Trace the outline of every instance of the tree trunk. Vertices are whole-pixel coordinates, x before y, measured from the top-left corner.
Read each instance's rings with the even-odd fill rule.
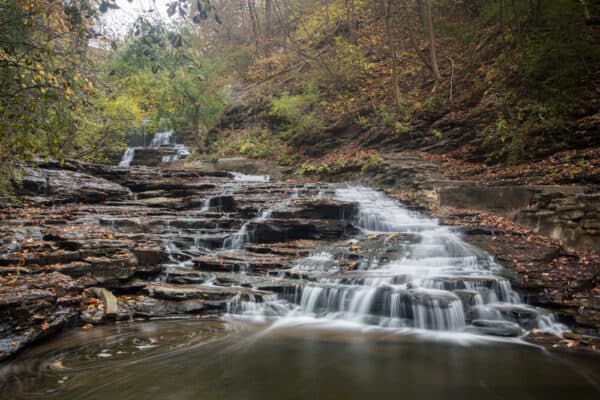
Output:
[[[260,56],[262,48],[260,37],[261,33],[255,6],[254,4],[254,0],[247,0],[249,14],[250,16],[253,33],[255,37],[256,49],[257,52]]]
[[[357,44],[357,34],[356,36],[357,21],[356,19],[353,0],[345,0],[346,11],[348,18],[347,17],[349,31],[349,35],[352,43],[355,45]]]
[[[200,114],[201,108],[199,104],[195,104],[193,114],[193,132],[198,149],[202,152],[206,152],[208,148],[208,136],[202,137],[200,129]]]
[[[401,105],[401,99],[399,87],[398,74],[397,55],[396,48],[391,29],[392,0],[380,0],[382,9],[384,16],[386,35],[389,50],[389,54],[392,64],[392,80],[394,100],[396,107],[399,109]]]
[[[425,0],[425,8],[429,40],[430,44],[429,48],[430,52],[431,63],[432,69],[436,83],[443,79],[439,71],[436,51],[435,42],[435,38],[433,26],[433,22],[431,8],[431,0]]]
[[[516,4],[515,0],[512,0],[512,5],[514,16],[515,30],[519,33],[521,32],[520,25],[520,21],[516,6]]]
[[[433,73],[433,69],[428,59],[422,54],[421,50],[417,41],[416,35],[411,25],[410,10],[408,0],[403,0],[404,7],[406,14],[407,12],[408,17],[404,19],[405,28],[409,34],[409,39],[416,53],[419,58],[428,69]]]
[[[266,56],[270,56],[273,37],[272,30],[272,0],[265,0],[265,40],[264,51]]]

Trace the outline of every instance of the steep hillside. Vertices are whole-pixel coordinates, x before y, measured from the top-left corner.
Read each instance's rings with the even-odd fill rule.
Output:
[[[258,51],[258,55],[237,77],[234,103],[226,112],[219,126],[212,131],[213,151],[221,154],[276,158],[282,163],[292,164],[337,153],[355,154],[357,149],[381,152],[417,150],[444,155],[454,160],[491,164],[517,164],[539,160],[556,153],[561,161],[579,163],[580,176],[588,175],[596,164],[596,155],[584,150],[600,146],[600,79],[598,43],[599,27],[587,19],[581,3],[565,0],[540,2],[533,9],[529,1],[503,2],[472,1],[431,3],[434,42],[430,40],[425,2],[328,1],[326,7],[317,7],[310,1],[298,2],[295,9],[287,12],[289,26],[283,31],[281,25],[276,29],[269,52]],[[432,47],[436,49],[435,68],[431,54]],[[586,10],[597,16],[597,9]]]

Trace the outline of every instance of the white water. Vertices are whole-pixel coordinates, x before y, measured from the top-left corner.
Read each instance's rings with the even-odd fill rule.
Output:
[[[135,155],[135,148],[128,147],[124,153],[121,160],[119,164],[119,167],[129,167]]]
[[[359,270],[348,273],[337,273],[337,267],[328,253],[316,253],[299,261],[291,270],[311,274],[317,279],[310,282],[299,282],[292,293],[281,295],[274,301],[251,306],[246,305],[236,312],[261,319],[268,315],[278,314],[287,325],[313,319],[337,327],[340,322],[385,328],[481,333],[487,329],[495,330],[499,335],[517,336],[526,330],[536,328],[558,333],[563,329],[548,313],[522,303],[508,280],[500,275],[502,268],[486,253],[464,242],[457,233],[433,220],[402,208],[398,203],[379,192],[365,187],[347,187],[336,190],[336,198],[345,201],[358,202],[360,211],[355,223],[367,236],[376,233],[390,238],[406,237],[394,249],[397,255],[383,264],[363,259]],[[239,237],[248,237],[243,226]]]
[[[162,157],[162,162],[167,163],[172,162],[185,157],[191,154],[189,148],[182,144],[172,143],[173,139],[172,140],[173,131],[167,131],[165,132],[160,132],[155,135],[151,141],[148,147],[163,147],[165,146],[173,148],[176,152],[176,154],[168,155]],[[120,167],[129,167],[134,159],[136,147],[128,147],[124,153],[119,164]]]
[[[155,135],[152,140],[149,146],[150,147],[154,147],[167,146],[171,144],[171,139],[173,132],[171,131],[166,131],[164,132],[160,132]]]
[[[237,172],[230,172],[233,176],[234,181],[241,182],[269,182],[272,178],[268,175],[249,175]]]

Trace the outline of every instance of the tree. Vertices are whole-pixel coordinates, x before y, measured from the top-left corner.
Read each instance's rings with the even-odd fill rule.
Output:
[[[394,103],[398,109],[401,105],[401,100],[398,77],[399,72],[397,59],[396,42],[392,30],[392,0],[380,0],[380,3],[384,18],[387,45],[389,50],[388,52],[392,65],[392,83]]]
[[[32,1],[12,0],[1,0],[0,6],[0,168],[7,173],[15,168],[17,164],[40,153],[59,157],[71,151],[71,139],[77,130],[71,115],[79,109],[90,105],[95,94],[90,65],[87,55],[87,37],[93,22],[90,17],[94,3],[83,1],[70,1],[60,2],[49,0]]]
[[[428,34],[429,44],[429,50],[430,54],[432,71],[435,79],[437,83],[443,79],[439,71],[438,64],[435,41],[435,37],[433,24],[433,20],[431,8],[431,0],[423,0],[424,4],[424,8],[426,28]]]
[[[270,55],[271,48],[273,39],[273,35],[272,28],[273,30],[272,15],[272,11],[273,5],[272,0],[265,0],[265,55]]]
[[[125,40],[126,45],[116,53],[115,58],[110,67],[115,88],[113,96],[125,96],[134,100],[146,120],[151,122],[151,131],[159,128],[182,129],[191,125],[197,141],[201,147],[205,147],[207,137],[201,133],[201,126],[210,127],[220,115],[225,105],[225,98],[218,87],[215,63],[202,55],[199,49],[198,38],[190,29],[184,29],[180,32],[169,31],[163,24],[141,21],[134,32]]]

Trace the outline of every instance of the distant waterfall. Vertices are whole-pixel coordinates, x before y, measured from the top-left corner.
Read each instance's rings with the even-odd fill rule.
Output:
[[[119,167],[129,167],[134,158],[135,154],[135,148],[129,147],[128,147],[124,153],[121,160],[119,164]]]

